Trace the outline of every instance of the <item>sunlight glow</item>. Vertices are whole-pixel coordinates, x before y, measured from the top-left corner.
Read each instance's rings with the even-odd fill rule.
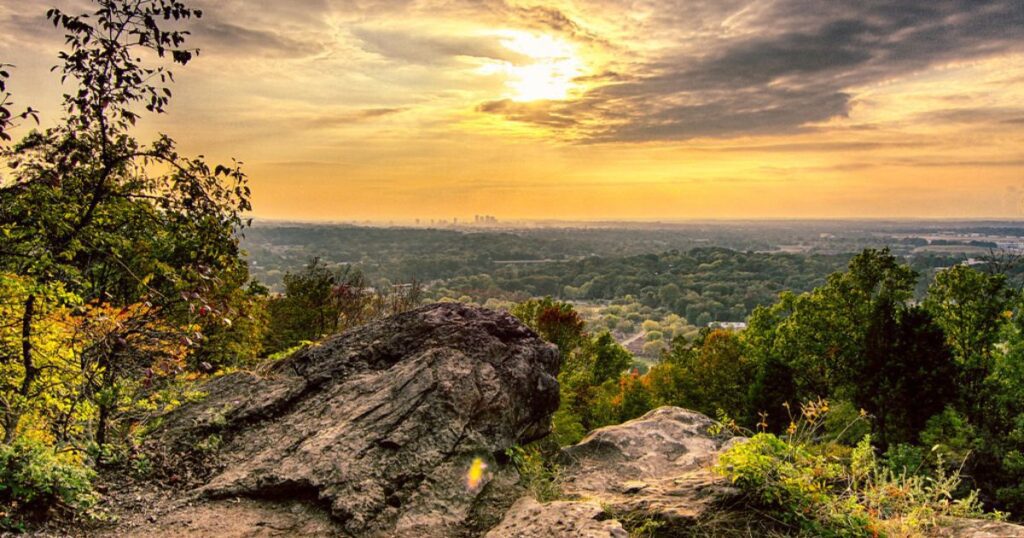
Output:
[[[521,65],[508,62],[495,62],[485,65],[481,70],[482,74],[503,73],[506,78],[506,86],[509,91],[506,97],[515,101],[560,100],[568,98],[570,94],[578,85],[574,80],[585,72],[585,64],[578,56],[572,44],[549,35],[536,34],[515,30],[507,30],[499,33],[501,46],[534,61]]]

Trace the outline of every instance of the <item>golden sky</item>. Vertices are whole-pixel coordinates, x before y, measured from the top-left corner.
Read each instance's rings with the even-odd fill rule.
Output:
[[[222,160],[235,157],[247,164],[257,217],[311,220],[411,220],[493,214],[500,218],[627,219],[881,217],[1024,217],[1024,3],[1019,0],[672,0],[524,2],[509,0],[204,0],[191,2],[207,12],[194,26],[193,45],[203,50],[198,59],[179,71],[169,114],[143,124],[143,139],[160,130],[179,140],[183,150]],[[10,85],[18,103],[44,109],[43,125],[57,121],[61,87],[51,72],[62,38],[43,18],[50,3],[72,8],[81,0],[0,0],[0,62],[17,64]]]

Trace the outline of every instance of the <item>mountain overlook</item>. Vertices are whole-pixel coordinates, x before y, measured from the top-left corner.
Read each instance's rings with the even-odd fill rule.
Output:
[[[581,442],[560,451],[559,499],[544,502],[526,487],[514,460],[514,447],[540,439],[549,433],[551,415],[558,406],[558,351],[508,314],[452,303],[430,305],[358,328],[302,349],[261,371],[226,374],[203,385],[206,398],[166,414],[145,448],[153,459],[156,490],[146,490],[144,501],[123,505],[119,523],[93,529],[96,536],[139,532],[154,536],[215,533],[221,536],[304,535],[434,537],[457,536],[518,537],[629,536],[641,520],[658,536],[697,536],[711,528],[761,528],[757,513],[744,511],[743,492],[713,470],[719,453],[747,440],[723,430],[704,414],[665,406],[632,421],[594,431]],[[1005,524],[951,520],[950,536],[1010,536],[1024,533],[1024,528]],[[125,500],[133,495],[130,485],[111,496]]]

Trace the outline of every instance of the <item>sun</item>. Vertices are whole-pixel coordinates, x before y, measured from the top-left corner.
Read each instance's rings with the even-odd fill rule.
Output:
[[[579,85],[574,81],[585,72],[585,64],[578,56],[574,46],[570,43],[550,35],[538,34],[516,30],[506,30],[498,33],[500,44],[507,49],[531,60],[520,64],[508,62],[496,62],[489,65],[486,71],[504,73],[506,77],[507,98],[522,102],[542,100],[565,100]]]

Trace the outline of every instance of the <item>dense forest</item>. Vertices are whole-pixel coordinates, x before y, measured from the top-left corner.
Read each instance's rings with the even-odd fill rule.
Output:
[[[47,19],[68,37],[57,70],[76,87],[64,97],[62,120],[8,143],[17,128],[28,128],[37,111],[16,108],[4,85],[10,70],[0,69],[0,136],[5,167],[0,191],[0,530],[25,530],[45,519],[96,520],[106,516],[102,483],[115,477],[149,480],[153,465],[140,448],[163,414],[203,395],[201,383],[230,371],[263,369],[295,348],[432,300],[464,300],[506,309],[561,351],[560,406],[553,418],[553,435],[515,453],[525,484],[534,489],[557,482],[557,449],[604,425],[617,424],[663,404],[691,408],[717,418],[719,428],[752,437],[725,456],[720,472],[750,493],[751,505],[812,535],[858,536],[914,534],[946,515],[1024,516],[1024,298],[1017,284],[1021,269],[1012,255],[994,255],[971,264],[966,256],[999,246],[992,240],[897,237],[901,225],[889,225],[882,249],[873,229],[840,239],[797,225],[765,224],[763,236],[697,224],[686,234],[677,229],[463,231],[316,227],[251,227],[249,186],[239,163],[220,165],[180,154],[170,137],[138,141],[135,123],[165,110],[170,100],[171,71],[193,59],[182,24],[203,14],[170,0],[100,1],[89,18],[51,9]],[[656,359],[641,367],[617,337],[643,329]],[[1019,228],[975,227],[964,233],[1019,234]],[[715,321],[747,321],[743,331],[707,327]],[[601,322],[588,322],[580,312],[597,308]],[[778,252],[781,243],[802,245],[799,253]]]
[[[755,223],[734,222],[661,224],[606,223],[602,225],[557,223],[542,227],[465,227],[455,228],[395,227],[259,222],[246,229],[241,243],[250,258],[252,275],[276,291],[281,291],[282,276],[316,257],[329,264],[358,266],[373,281],[397,282],[446,280],[454,277],[493,273],[517,262],[569,262],[590,258],[628,258],[674,251],[684,252],[703,247],[723,248],[742,253],[782,253],[832,255],[852,254],[866,248],[889,247],[895,255],[910,258],[916,267],[943,267],[963,260],[965,256],[982,256],[997,248],[1018,247],[1024,232],[1024,226],[1013,222],[935,222],[895,223],[867,221],[764,221]],[[543,275],[547,266],[532,268]]]

